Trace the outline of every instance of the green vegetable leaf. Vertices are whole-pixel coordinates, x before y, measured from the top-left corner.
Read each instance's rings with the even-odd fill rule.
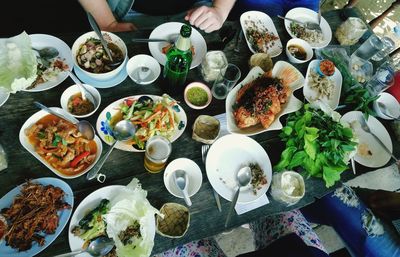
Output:
[[[347,167],[335,166],[324,166],[323,169],[323,177],[326,183],[326,187],[330,187],[334,185],[336,181],[339,181],[340,179],[340,175],[343,171],[347,169]]]
[[[288,166],[289,169],[293,169],[295,167],[300,166],[303,162],[304,158],[308,157],[305,151],[300,151],[295,153],[290,161],[289,165]]]
[[[281,156],[281,160],[277,163],[279,164],[275,165],[273,169],[278,172],[284,170],[289,164],[291,160],[293,155],[297,149],[296,147],[292,146],[287,148],[282,152]]]
[[[288,136],[292,133],[293,129],[293,128],[289,126],[286,126],[282,128],[282,132],[286,135]]]
[[[316,137],[312,135],[305,135],[304,138],[304,147],[305,151],[312,160],[315,160],[315,158],[317,151],[317,146],[315,141]]]

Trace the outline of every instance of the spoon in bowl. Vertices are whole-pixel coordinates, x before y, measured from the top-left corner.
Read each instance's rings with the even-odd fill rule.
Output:
[[[390,118],[391,118],[398,121],[399,119],[400,121],[400,117],[396,117],[390,113],[390,112],[385,104],[381,102],[378,102],[378,105],[382,113]]]
[[[183,170],[176,170],[174,173],[174,177],[175,183],[177,186],[181,191],[183,193],[184,199],[187,205],[191,207],[192,203],[189,197],[187,189],[188,187],[188,177],[187,173]]]
[[[93,256],[97,257],[104,256],[110,252],[114,246],[115,244],[113,240],[105,236],[101,236],[96,238],[92,241],[90,243],[86,249],[78,250],[63,254],[54,256],[55,257],[63,257],[74,256],[83,253],[87,253]]]
[[[149,76],[150,72],[151,72],[149,67],[145,66],[139,66],[141,67],[137,68],[137,73],[136,75],[137,79],[137,83],[139,84],[141,83]]]
[[[277,15],[278,17],[282,19],[291,21],[299,24],[303,26],[307,29],[310,30],[314,30],[320,32],[322,32],[320,25],[314,22],[302,22],[291,18],[280,16],[282,15]]]
[[[92,94],[88,91],[78,78],[69,70],[68,71],[69,75],[72,79],[78,86],[80,90],[82,98],[85,101],[87,99],[91,102],[92,102],[95,107],[97,104],[96,100],[95,99]]]
[[[93,127],[89,122],[85,120],[81,120],[77,122],[75,122],[71,120],[62,114],[59,113],[51,109],[40,103],[35,101],[34,103],[36,107],[56,116],[57,116],[77,126],[78,130],[83,136],[85,138],[89,140],[93,139],[95,135],[95,132]]]
[[[99,174],[102,176],[98,177],[98,174],[98,173],[107,159],[114,148],[117,142],[122,141],[126,141],[130,139],[135,135],[136,131],[136,127],[128,120],[122,120],[117,123],[113,129],[114,138],[115,140],[114,142],[106,153],[97,163],[90,171],[87,175],[87,180],[91,180],[97,177],[99,182],[103,183],[105,179],[105,175],[103,174]]]
[[[32,47],[32,51],[33,50],[37,52],[38,52],[39,56],[44,59],[51,59],[57,57],[59,55],[59,51],[54,47],[46,47],[39,49],[35,49],[37,48]]]
[[[236,175],[236,176],[238,183],[238,188],[231,203],[227,218],[225,224],[225,228],[227,227],[233,212],[233,210],[235,206],[239,196],[241,186],[242,187],[247,186],[250,182],[252,178],[251,171],[250,167],[246,166],[240,169]]]

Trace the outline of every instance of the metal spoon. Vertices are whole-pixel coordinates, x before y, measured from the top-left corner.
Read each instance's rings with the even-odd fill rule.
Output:
[[[54,256],[55,257],[63,257],[74,256],[83,253],[88,253],[93,256],[97,257],[98,256],[103,256],[109,253],[113,248],[115,244],[113,240],[105,236],[101,236],[96,238],[92,241],[90,243],[86,249],[78,250],[72,252]]]
[[[187,191],[188,185],[188,177],[187,173],[183,170],[176,170],[174,173],[174,177],[175,183],[180,190],[182,191],[184,198],[185,201],[188,206],[191,206],[192,204]]]
[[[37,49],[33,47],[32,48],[33,50],[37,52],[38,52],[39,56],[44,59],[51,59],[57,57],[59,55],[59,51],[54,47],[45,47],[41,49]]]
[[[384,103],[380,102],[378,102],[378,105],[383,114],[395,120],[400,120],[400,117],[394,117],[391,113],[390,115],[389,111],[387,107]]]
[[[77,126],[78,130],[86,139],[91,140],[94,138],[95,134],[94,128],[93,127],[89,122],[85,120],[81,120],[77,122],[77,123],[63,115],[59,113],[54,111],[51,109],[40,103],[35,101],[34,103],[36,107],[37,107],[49,113],[59,117],[63,119],[68,121]]]
[[[285,17],[278,15],[277,16],[282,19],[291,21],[299,24],[303,26],[307,29],[311,30],[315,30],[321,32],[322,32],[322,30],[319,24],[312,22],[302,22],[291,18]]]
[[[240,190],[240,188],[246,186],[250,183],[252,176],[250,167],[246,166],[239,170],[236,176],[238,183],[238,188],[231,203],[227,218],[225,224],[225,228],[227,227],[233,212],[235,206],[239,196]]]
[[[136,75],[137,79],[137,83],[139,84],[141,83],[149,76],[150,72],[150,68],[146,66],[142,66],[139,68],[137,68],[137,73]]]
[[[106,153],[97,163],[90,171],[87,175],[87,179],[90,180],[96,178],[98,173],[109,156],[118,141],[125,141],[132,138],[135,135],[136,131],[136,127],[128,120],[122,120],[117,123],[113,129],[114,138],[115,140],[114,142]],[[102,178],[105,179],[105,177]],[[103,181],[98,181],[101,182]]]
[[[97,102],[93,96],[85,87],[77,77],[69,70],[68,71],[69,75],[72,79],[78,86],[80,90],[82,97],[82,99],[85,101],[87,99],[91,102],[92,102],[95,107],[97,104]]]

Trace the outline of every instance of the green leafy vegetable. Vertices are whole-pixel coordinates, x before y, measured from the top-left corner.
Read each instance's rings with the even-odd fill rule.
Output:
[[[292,169],[299,168],[303,170],[310,176],[323,178],[328,188],[340,179],[340,174],[348,168],[346,163],[350,153],[355,150],[356,143],[353,140],[353,134],[351,129],[345,127],[339,122],[334,121],[331,117],[320,110],[312,109],[307,103],[302,109],[289,115],[286,126],[282,130],[280,136],[282,140],[286,142],[286,149],[282,152],[280,161],[274,166],[274,170],[279,171],[286,169]]]
[[[8,92],[15,93],[28,87],[36,80],[37,74],[37,59],[31,47],[31,40],[29,36],[26,32],[25,32],[13,37],[5,39],[0,39],[0,87],[2,87]]]

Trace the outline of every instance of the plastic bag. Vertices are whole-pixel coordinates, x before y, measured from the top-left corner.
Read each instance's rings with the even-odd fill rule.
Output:
[[[349,17],[348,19],[339,26],[335,33],[335,36],[338,41],[341,45],[355,45],[368,29],[368,28],[364,21],[359,18],[353,17]]]
[[[272,178],[271,190],[271,194],[274,199],[281,202],[285,203],[289,206],[295,204],[302,199],[305,193],[305,186],[303,178],[299,173],[292,171],[285,171],[283,172],[275,173]]]

